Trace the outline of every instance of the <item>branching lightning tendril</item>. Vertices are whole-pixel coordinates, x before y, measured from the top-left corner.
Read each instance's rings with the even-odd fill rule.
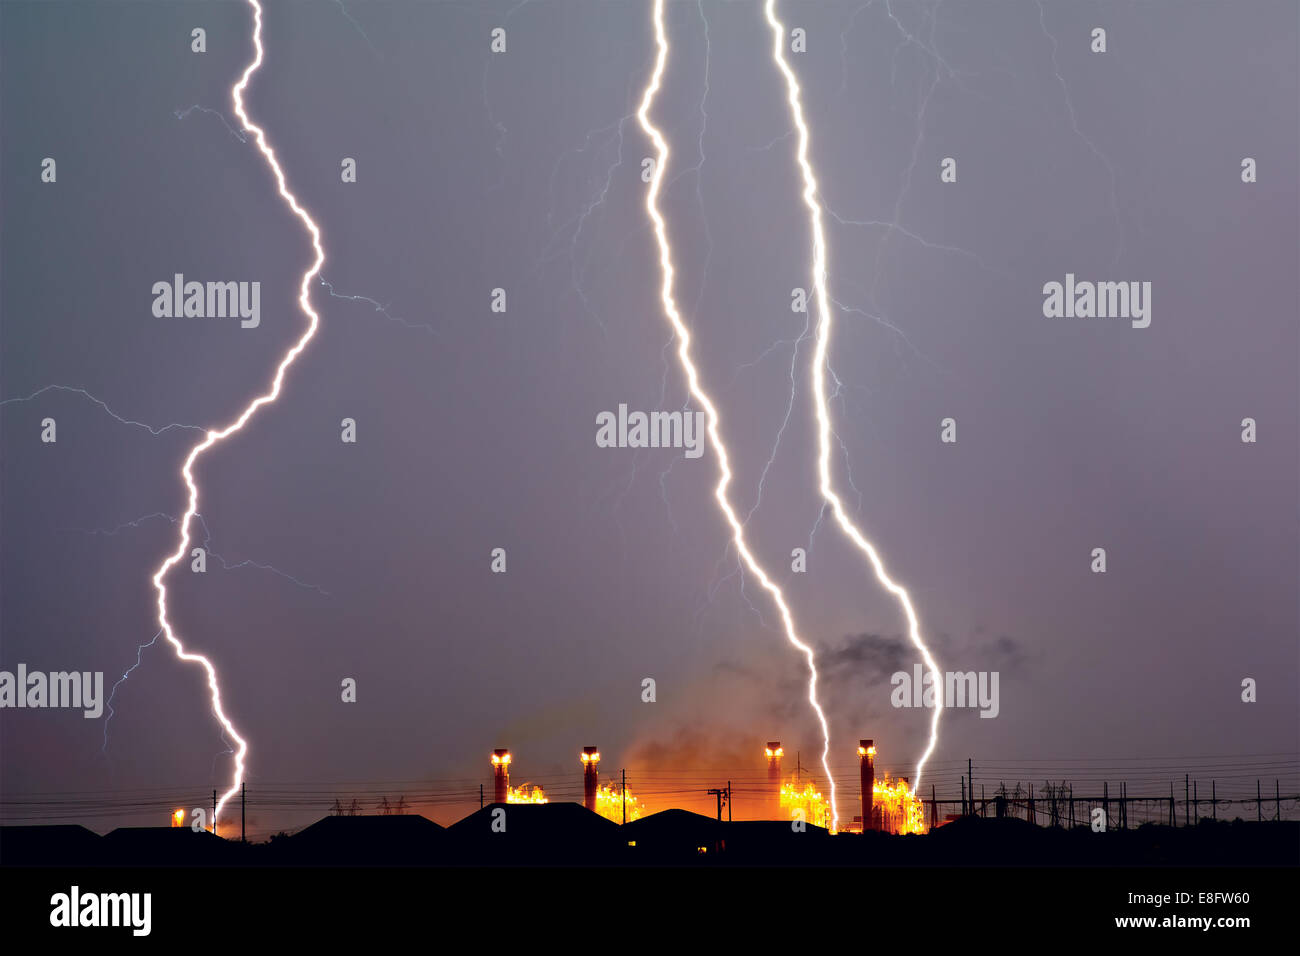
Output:
[[[56,384],[51,384],[42,387],[28,395],[15,397],[0,401],[0,407],[14,403],[29,402],[49,391],[60,391],[80,394],[102,409],[119,423],[147,430],[155,437],[173,429],[204,431],[201,426],[173,422],[163,426],[152,426],[142,422],[126,418],[116,412],[105,402],[81,387]]]
[[[158,595],[157,605],[160,628],[181,661],[199,663],[206,672],[213,710],[223,732],[234,744],[234,779],[229,789],[219,797],[215,810],[214,825],[227,801],[237,794],[243,781],[248,746],[224,711],[215,667],[207,657],[186,650],[167,618],[167,591],[164,580],[168,572],[185,557],[190,545],[190,526],[198,510],[198,487],[192,474],[196,462],[206,451],[243,427],[261,407],[276,400],[280,393],[286,372],[314,336],[319,325],[319,316],[310,303],[309,290],[325,261],[319,228],[288,189],[286,178],[263,129],[253,123],[245,110],[244,92],[253,74],[260,68],[264,58],[262,39],[263,10],[259,0],[248,0],[254,15],[253,39],[255,55],[232,90],[235,113],[245,132],[251,133],[274,175],[280,196],[311,235],[315,259],[301,279],[299,305],[309,320],[308,327],[279,363],[270,390],[252,401],[234,422],[219,430],[209,430],[204,440],[192,448],[182,467],[182,475],[188,490],[188,506],[180,521],[180,540],[177,548],[154,573],[152,581]]]
[[[785,56],[784,47],[786,32],[775,11],[775,0],[765,0],[765,14],[774,36],[773,59],[786,81],[789,104],[798,133],[797,159],[804,183],[803,198],[808,208],[813,238],[814,296],[818,313],[813,364],[813,382],[818,430],[818,470],[820,491],[845,535],[867,556],[881,585],[898,599],[907,618],[909,637],[922,656],[929,672],[938,677],[938,667],[921,637],[919,621],[907,591],[889,577],[878,551],[849,518],[830,476],[832,425],[826,391],[826,375],[832,317],[831,300],[827,285],[827,249],[817,183],[809,156],[810,134],[804,115],[798,81]],[[913,793],[919,784],[924,766],[937,744],[939,722],[943,708],[942,695],[937,693],[928,744],[918,762],[912,785]],[[936,681],[936,687],[942,687],[942,681]]]
[[[660,88],[667,61],[668,45],[663,16],[664,0],[655,0],[653,10],[657,55],[652,75],[645,88],[637,114],[641,127],[654,144],[657,157],[646,200],[646,210],[653,224],[658,247],[662,274],[661,297],[663,309],[675,332],[678,358],[687,379],[690,394],[705,412],[711,445],[718,458],[720,475],[715,491],[715,497],[731,529],[736,548],[748,569],[771,595],[780,612],[787,640],[806,657],[810,673],[808,697],[822,728],[824,743],[821,763],[831,787],[832,829],[838,828],[835,781],[829,766],[830,734],[828,721],[816,695],[818,676],[813,649],[799,638],[790,609],[780,588],[769,576],[749,548],[742,523],[732,505],[727,494],[732,475],[726,448],[722,440],[718,411],[702,385],[690,353],[691,336],[676,303],[674,291],[675,270],[665,220],[657,204],[669,158],[669,147],[661,131],[649,119],[649,110]]]

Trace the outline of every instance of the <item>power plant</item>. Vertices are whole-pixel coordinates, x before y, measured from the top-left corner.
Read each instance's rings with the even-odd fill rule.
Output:
[[[599,788],[598,773],[598,766],[600,755],[597,747],[593,746],[584,747],[581,757],[584,770],[584,805],[587,810],[597,813]]]
[[[418,865],[433,862],[473,865],[557,863],[708,864],[718,859],[731,864],[923,864],[964,860],[974,853],[1032,861],[1068,854],[1094,864],[1101,844],[1119,860],[1174,859],[1189,848],[1236,846],[1224,859],[1279,861],[1280,847],[1294,844],[1295,822],[1282,820],[1283,793],[1277,782],[1268,800],[1257,786],[1253,800],[1256,820],[1213,821],[1223,797],[1198,798],[1190,787],[1179,816],[1174,793],[1132,795],[1125,786],[1080,793],[1065,785],[996,790],[986,798],[963,780],[961,800],[930,790],[925,801],[911,791],[909,778],[877,767],[879,753],[873,739],[863,738],[856,748],[861,813],[833,827],[825,778],[796,762],[789,776],[782,780],[783,744],[774,740],[754,749],[748,766],[693,770],[640,767],[632,772],[655,806],[646,807],[628,790],[625,771],[602,783],[599,747],[581,747],[582,797],[578,803],[578,776],[555,763],[546,785],[510,785],[515,756],[506,747],[492,750],[493,804],[473,785],[483,805],[450,825],[441,825],[420,811],[430,796],[369,799],[364,806],[336,797],[332,814],[285,838],[262,845],[186,825],[191,812],[177,800],[157,811],[169,815],[170,827],[121,828],[101,838],[79,827],[3,827],[6,855],[22,859],[48,859],[51,853],[92,862],[133,858],[176,863],[246,859],[295,864]],[[1100,842],[1090,824],[1096,810],[1110,809],[1122,838]],[[466,780],[448,781],[446,803],[470,803]],[[836,766],[841,790],[850,789],[852,767],[846,759]],[[951,836],[934,842],[918,836],[955,823]],[[1134,808],[1143,820],[1135,831],[1129,823]]]
[[[861,739],[857,751],[859,765],[861,816],[840,829],[846,832],[923,833],[929,830],[922,801],[911,793],[906,776],[890,781],[888,773],[878,779],[875,766],[877,752],[873,739]],[[832,830],[830,808],[817,779],[800,768],[785,781],[782,777],[783,746],[779,740],[768,740],[762,752],[766,763],[765,785],[757,786],[753,776],[740,792],[761,793],[761,797],[749,804],[759,820],[778,821]],[[599,775],[600,749],[594,745],[583,747],[579,755],[582,768],[582,804],[585,809],[617,823],[632,822],[648,811],[620,782],[601,784]],[[494,803],[546,804],[552,799],[541,786],[524,784],[517,788],[510,787],[511,752],[503,748],[493,751],[491,758],[494,777]],[[718,780],[719,787],[708,791],[717,797],[717,806],[727,805],[729,818],[733,808],[732,780]]]
[[[863,832],[879,829],[878,822],[875,815],[874,800],[875,775],[874,762],[876,751],[873,739],[861,739],[858,748],[860,771],[861,815]]]
[[[494,803],[508,803],[509,789],[509,765],[511,761],[511,755],[508,749],[495,749],[490,760],[494,769]]]
[[[779,818],[782,814],[781,791],[781,759],[783,752],[780,741],[770,741],[766,744],[765,755],[767,760],[769,796],[768,804],[775,818]]]

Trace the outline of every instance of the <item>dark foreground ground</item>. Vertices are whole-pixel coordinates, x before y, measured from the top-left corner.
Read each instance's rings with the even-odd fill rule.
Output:
[[[494,865],[573,866],[1028,866],[1295,866],[1300,863],[1300,822],[1203,821],[1193,827],[1145,826],[1096,834],[1089,828],[1042,828],[1020,820],[963,818],[924,836],[832,834],[813,826],[800,833],[782,822],[719,822],[687,811],[669,810],[619,827],[576,804],[558,804],[488,806],[446,829],[419,815],[327,817],[293,835],[248,845],[181,828],[122,828],[101,836],[79,826],[0,828],[0,865],[7,867],[95,867],[186,866],[205,867],[490,866]]]
[[[969,951],[1133,937],[1121,951],[1136,952],[1201,940],[1219,952],[1256,934],[1260,943],[1295,934],[1300,831],[1298,822],[1206,822],[1183,829],[1149,825],[1125,831],[1045,829],[1014,819],[959,819],[924,837],[793,832],[787,823],[723,823],[682,811],[667,811],[620,827],[573,804],[488,807],[447,828],[419,816],[327,817],[295,834],[247,845],[184,829],[123,828],[101,836],[80,827],[0,828],[0,921],[7,941],[50,938],[55,953],[85,944],[140,945],[128,926],[59,925],[61,899],[147,899],[150,941],[206,951],[264,949],[321,942],[329,953],[354,940],[372,948],[413,939],[454,944],[461,938],[525,947],[586,944],[590,938],[639,951],[756,947],[762,952],[835,944],[844,931],[856,933],[876,948],[895,943],[911,949],[954,941]]]

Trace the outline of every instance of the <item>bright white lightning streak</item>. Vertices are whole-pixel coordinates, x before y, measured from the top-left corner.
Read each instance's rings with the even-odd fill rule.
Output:
[[[899,600],[907,619],[910,639],[920,652],[929,671],[938,677],[938,667],[920,635],[919,621],[907,591],[889,577],[877,551],[850,519],[833,485],[830,468],[832,427],[826,394],[826,373],[832,318],[831,301],[827,286],[827,256],[821,204],[818,197],[818,185],[809,159],[810,136],[803,112],[798,81],[784,54],[785,28],[775,14],[775,0],[765,0],[765,14],[774,36],[773,57],[787,84],[789,104],[798,133],[797,158],[804,182],[803,199],[808,208],[813,232],[813,271],[818,315],[813,363],[814,391],[819,438],[818,470],[820,490],[842,530],[868,558],[881,585]],[[920,783],[923,768],[937,744],[939,723],[944,704],[939,693],[932,720],[928,745],[918,762],[912,784],[913,794]]]
[[[829,768],[830,727],[816,694],[818,676],[813,649],[798,638],[790,609],[780,588],[768,575],[750,550],[745,537],[744,528],[729,500],[727,492],[732,476],[726,448],[722,440],[717,409],[701,384],[690,354],[690,333],[680,314],[673,292],[675,271],[665,221],[656,204],[669,158],[669,147],[662,133],[649,121],[648,112],[659,90],[667,62],[668,44],[663,19],[664,0],[655,0],[653,11],[657,56],[652,76],[644,91],[637,115],[642,128],[654,143],[657,157],[646,201],[646,209],[654,225],[663,277],[661,292],[662,306],[677,336],[679,360],[687,377],[690,394],[705,411],[711,444],[718,457],[720,476],[715,492],[715,497],[732,531],[736,548],[750,571],[770,594],[780,611],[787,639],[806,657],[810,673],[808,698],[820,722],[824,739],[822,765],[830,785],[833,830],[838,828],[835,779]]]
[[[266,137],[264,130],[253,123],[245,111],[243,95],[251,76],[260,68],[264,58],[262,39],[262,7],[258,0],[247,0],[255,13],[253,37],[255,57],[232,90],[235,112],[244,130],[253,134],[258,148],[269,164],[277,182],[279,194],[310,233],[316,259],[301,280],[299,304],[309,321],[307,329],[283,358],[277,368],[270,390],[250,403],[234,422],[222,429],[208,431],[205,440],[191,450],[183,465],[182,474],[188,490],[188,506],[180,521],[180,541],[177,548],[156,571],[152,579],[158,594],[159,623],[166,638],[173,646],[180,661],[200,663],[206,672],[213,712],[226,735],[235,742],[235,774],[231,787],[219,798],[215,811],[214,826],[226,802],[239,792],[243,779],[248,746],[224,712],[215,667],[204,655],[186,651],[167,618],[166,588],[163,581],[168,571],[185,557],[190,545],[190,525],[198,510],[198,489],[193,476],[193,466],[206,451],[243,427],[261,407],[274,401],[279,396],[286,371],[314,336],[319,325],[319,316],[310,304],[308,289],[323,266],[325,258],[319,229],[287,187],[286,178]]]

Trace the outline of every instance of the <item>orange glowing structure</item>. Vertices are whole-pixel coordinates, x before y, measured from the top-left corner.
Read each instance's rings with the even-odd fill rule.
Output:
[[[525,783],[518,788],[508,787],[505,802],[513,804],[545,804],[549,802],[541,786]]]
[[[597,812],[598,774],[598,764],[600,760],[600,754],[598,748],[594,746],[585,747],[580,756],[584,771],[584,807],[593,812]]]
[[[494,751],[491,758],[494,774],[494,803],[508,803],[509,783],[509,767],[511,760],[511,755],[508,749],[499,748]]]
[[[875,781],[873,789],[873,801],[876,817],[876,829],[893,834],[922,834],[928,832],[923,802],[914,796],[906,777],[891,782],[887,774],[883,779]]]
[[[928,831],[923,802],[915,796],[905,776],[891,782],[887,773],[880,779],[876,778],[875,761],[877,750],[872,739],[862,739],[857,750],[861,776],[862,832],[877,831],[894,834],[922,834]]]
[[[767,781],[768,793],[764,801],[770,812],[774,814],[774,819],[779,819],[786,815],[782,812],[781,797],[781,759],[783,755],[783,749],[779,741],[768,741],[764,752],[767,762]]]
[[[878,828],[874,802],[875,776],[874,761],[876,750],[873,739],[861,739],[857,752],[859,757],[860,778],[861,814],[863,832]]]
[[[177,828],[185,826],[185,809],[176,809],[171,815],[171,828]]]
[[[596,812],[607,819],[620,824],[624,821],[624,808],[626,804],[626,821],[631,822],[640,818],[645,810],[637,799],[628,791],[621,791],[612,783],[606,783],[599,788],[596,794]]]
[[[811,781],[801,782],[793,774],[789,781],[782,785],[780,792],[780,804],[784,818],[793,819],[797,811],[801,811],[803,821],[814,826],[829,828],[831,821],[830,804]]]

